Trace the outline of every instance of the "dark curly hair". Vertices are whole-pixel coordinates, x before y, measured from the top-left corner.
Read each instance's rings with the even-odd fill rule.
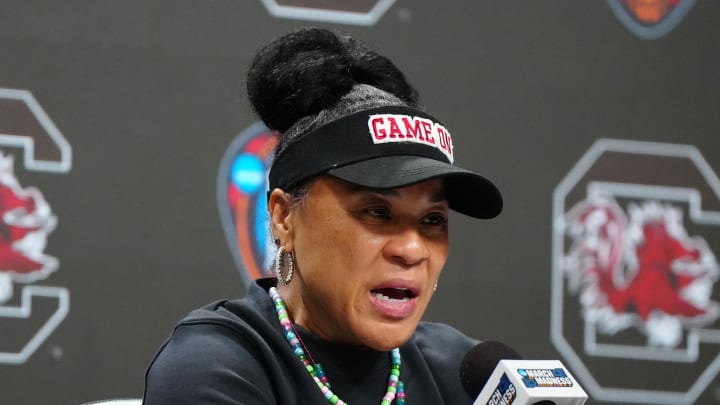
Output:
[[[319,28],[303,28],[280,36],[259,50],[252,61],[247,76],[247,90],[250,102],[261,119],[269,128],[280,132],[281,137],[274,154],[278,154],[294,139],[304,135],[322,125],[352,113],[374,107],[397,105],[417,107],[418,93],[408,82],[402,72],[387,58],[369,49],[350,36]],[[293,194],[298,190],[284,190]]]

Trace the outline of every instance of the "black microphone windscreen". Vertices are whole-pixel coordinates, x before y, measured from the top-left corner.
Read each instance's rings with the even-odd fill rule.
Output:
[[[514,350],[503,343],[495,341],[484,341],[475,346],[466,353],[460,365],[460,379],[465,390],[471,398],[476,398],[479,394],[487,382],[500,361],[501,360],[514,360],[521,359],[521,356]]]

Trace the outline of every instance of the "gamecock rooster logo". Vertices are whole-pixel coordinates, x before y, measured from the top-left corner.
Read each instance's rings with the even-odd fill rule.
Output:
[[[13,282],[29,283],[46,277],[58,268],[58,259],[44,254],[48,234],[53,231],[57,223],[57,218],[53,215],[50,207],[39,190],[32,187],[22,188],[14,174],[13,159],[0,152],[0,304],[6,302],[13,295]]]
[[[595,197],[579,203],[566,214],[566,233],[571,239],[571,245],[564,257],[564,269],[570,291],[579,295],[584,317],[595,324],[600,333],[612,335],[622,330],[633,327],[647,336],[647,344],[655,347],[674,348],[682,342],[685,329],[705,326],[715,321],[720,313],[720,306],[711,299],[714,284],[719,276],[718,262],[702,237],[689,237],[683,223],[683,215],[680,209],[671,205],[650,201],[628,205],[627,214],[612,197]]]

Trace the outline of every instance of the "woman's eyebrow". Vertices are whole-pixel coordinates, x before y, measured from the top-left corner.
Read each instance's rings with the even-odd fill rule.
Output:
[[[430,201],[434,203],[445,202],[447,201],[447,197],[444,189],[442,188],[440,189],[439,189],[430,197]]]

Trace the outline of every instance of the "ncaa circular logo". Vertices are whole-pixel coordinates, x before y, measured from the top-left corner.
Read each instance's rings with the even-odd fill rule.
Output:
[[[696,0],[607,0],[613,12],[624,26],[640,38],[651,40],[657,39],[663,37],[671,31],[678,25],[693,6]]]
[[[217,179],[217,200],[222,226],[235,262],[245,285],[258,278],[273,275],[270,271],[275,249],[269,235],[269,217],[267,211],[267,178],[272,158],[272,152],[278,140],[277,133],[268,129],[263,123],[257,122],[242,132],[234,139],[222,158]]]

